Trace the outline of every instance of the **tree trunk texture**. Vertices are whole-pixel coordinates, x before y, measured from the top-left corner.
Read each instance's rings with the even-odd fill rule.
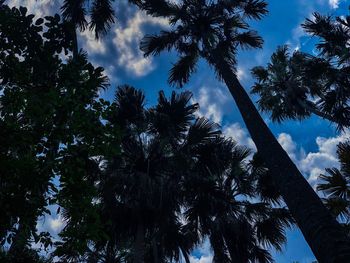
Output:
[[[144,238],[145,233],[144,229],[144,225],[142,221],[140,220],[138,221],[135,240],[133,258],[134,256],[134,263],[144,263],[145,241]]]
[[[153,257],[154,263],[159,263],[159,256],[157,244],[155,238],[154,240],[153,238],[152,243]]]
[[[212,56],[211,60],[212,64],[222,77],[236,103],[251,136],[258,150],[265,162],[283,198],[315,256],[320,263],[341,263],[350,262],[350,241],[345,232],[340,225],[323,204],[318,196],[306,180],[281,146],[261,117],[255,106],[233,72],[230,66],[220,57],[216,57]]]
[[[73,45],[73,59],[75,60],[77,58],[78,52],[78,45],[77,30],[75,24],[72,28]]]

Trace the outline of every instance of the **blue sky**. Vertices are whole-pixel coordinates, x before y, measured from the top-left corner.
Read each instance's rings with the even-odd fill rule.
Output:
[[[79,39],[80,46],[88,52],[90,60],[96,65],[103,66],[111,81],[111,88],[100,95],[107,99],[112,99],[116,85],[129,84],[146,91],[148,105],[153,105],[156,100],[158,91],[162,89],[169,94],[173,89],[167,85],[167,75],[172,63],[176,61],[176,54],[166,53],[156,58],[145,59],[138,48],[139,42],[145,33],[157,33],[159,29],[167,27],[167,21],[152,18],[137,10],[125,0],[120,0],[115,6],[119,23],[113,25],[108,35],[99,42],[95,41],[92,33],[88,32],[82,33]],[[253,27],[262,35],[265,41],[264,48],[260,50],[239,52],[238,74],[241,81],[248,91],[253,82],[249,72],[252,67],[266,64],[270,56],[278,45],[289,44],[292,50],[297,49],[312,52],[315,39],[305,35],[301,28],[300,24],[315,11],[325,14],[341,15],[347,13],[350,1],[342,0],[268,0],[270,13],[262,21],[253,23]],[[335,155],[336,145],[347,138],[348,132],[340,134],[327,122],[317,117],[312,117],[302,122],[290,121],[279,124],[270,123],[268,115],[264,115],[265,120],[282,145],[312,185],[316,182],[318,175],[323,172],[326,167],[338,166]],[[238,143],[254,147],[233,101],[225,86],[216,80],[212,70],[202,61],[190,82],[184,89],[188,89],[193,92],[195,100],[201,104],[200,113],[221,124],[223,130],[226,135],[234,138]],[[311,263],[314,259],[313,255],[298,230],[294,229],[288,232],[288,244],[282,252],[274,252],[276,262],[289,263],[296,261],[303,263]],[[9,0],[8,4],[27,6],[31,12],[41,15],[51,14],[58,10],[59,1],[47,0]],[[205,245],[194,252],[193,262],[211,262],[209,244]],[[49,228],[53,232],[58,232],[63,225],[59,217],[55,216],[40,226]],[[258,99],[252,96],[253,101]]]

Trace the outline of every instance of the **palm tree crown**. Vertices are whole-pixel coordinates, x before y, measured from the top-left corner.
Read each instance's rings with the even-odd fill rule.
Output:
[[[117,90],[115,102],[111,106],[107,125],[116,125],[122,127],[120,154],[109,158],[104,157],[102,168],[98,168],[100,160],[89,158],[91,162],[97,161],[96,165],[89,165],[89,172],[97,171],[88,176],[97,187],[99,201],[95,206],[103,229],[95,228],[93,233],[103,231],[108,238],[96,238],[87,232],[96,220],[91,213],[80,218],[75,217],[75,206],[62,203],[68,223],[61,235],[64,241],[59,247],[57,252],[63,259],[77,261],[85,256],[98,262],[109,256],[110,261],[131,259],[135,262],[160,262],[179,261],[182,256],[189,263],[190,251],[207,237],[214,250],[214,262],[273,262],[272,257],[267,249],[271,247],[281,249],[285,241],[285,228],[293,222],[287,209],[280,207],[278,201],[279,196],[267,197],[265,184],[259,177],[266,170],[255,164],[251,167],[244,161],[249,154],[249,150],[222,136],[218,125],[203,118],[196,118],[194,114],[199,104],[190,104],[192,93],[186,92],[178,94],[173,92],[169,99],[160,91],[157,105],[147,110],[144,105],[145,97],[141,91],[129,86],[122,86]],[[82,170],[68,150],[64,162],[66,167],[72,162],[74,168],[67,173]],[[249,199],[256,195],[261,196],[264,201]],[[64,189],[72,187],[76,189],[76,185],[65,185]],[[77,252],[80,243],[83,250]],[[81,182],[82,187],[86,187],[86,183]],[[70,235],[78,231],[80,235]]]
[[[313,19],[307,19],[302,26],[309,35],[318,37],[319,43],[316,45],[317,55],[299,51],[289,54],[288,47],[281,47],[271,56],[271,61],[266,68],[262,67],[257,67],[253,69],[253,75],[257,78],[257,82],[254,87],[253,92],[260,95],[259,105],[262,110],[270,112],[273,120],[282,121],[285,119],[303,119],[313,114],[317,115],[336,124],[338,129],[342,129],[350,126],[350,111],[349,102],[350,94],[348,90],[349,82],[348,74],[349,62],[350,16],[342,17],[337,17],[325,16],[315,13]]]
[[[174,65],[170,71],[169,82],[181,87],[189,80],[190,76],[196,69],[196,63],[200,57],[204,58],[215,70],[219,78],[225,82],[236,103],[251,136],[256,146],[271,174],[276,185],[318,259],[325,262],[341,261],[350,255],[350,245],[348,237],[344,234],[339,224],[334,219],[287,154],[278,142],[262,118],[237,77],[236,70],[236,54],[239,48],[261,48],[263,40],[247,23],[249,19],[259,20],[267,13],[265,0],[242,0],[234,1],[220,0],[214,1],[198,0],[185,0],[178,3],[162,0],[145,0],[138,2],[139,6],[154,16],[168,18],[173,30],[163,31],[157,35],[148,35],[141,42],[141,48],[146,55],[156,55],[165,50],[169,51],[174,49],[180,54],[180,58]],[[301,194],[297,196],[291,193],[298,190]]]
[[[95,31],[95,35],[97,39],[102,35],[106,33],[114,21],[115,16],[114,11],[112,7],[112,3],[115,0],[95,0],[89,5],[86,0],[65,0],[61,8],[63,16],[65,20],[70,22],[81,30],[88,28]],[[89,14],[91,19],[89,23],[86,18]]]
[[[148,35],[141,41],[141,48],[144,52],[145,56],[154,55],[158,55],[161,51],[175,49],[181,56],[179,60],[174,65],[170,72],[169,82],[177,85],[181,87],[188,81],[190,76],[195,71],[198,58],[202,57],[212,61],[212,54],[215,52],[220,54],[224,54],[225,61],[234,69],[236,62],[235,56],[239,47],[244,48],[260,48],[263,42],[262,38],[258,35],[256,31],[251,30],[246,21],[250,19],[258,20],[267,13],[267,5],[265,1],[257,0],[246,0],[234,1],[220,0],[216,1],[196,0],[187,0],[183,1],[179,4],[166,1],[140,1],[139,5],[153,16],[168,18],[174,29],[169,31],[163,31],[158,35]]]
[[[330,168],[326,169],[326,174],[320,175],[320,182],[317,187],[317,190],[324,193],[325,195],[324,201],[326,205],[339,220],[343,225],[346,231],[350,234],[350,142],[348,141],[338,145],[337,153],[340,164],[340,169],[334,168]]]

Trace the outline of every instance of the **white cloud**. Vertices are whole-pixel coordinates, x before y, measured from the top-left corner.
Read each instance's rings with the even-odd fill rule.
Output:
[[[231,102],[231,98],[225,89],[217,88],[215,89],[204,86],[199,89],[198,95],[193,99],[193,102],[199,102],[200,110],[196,113],[200,116],[203,116],[209,119],[218,124],[222,124],[224,113],[226,103]],[[255,151],[256,151],[255,145],[248,133],[238,122],[225,125],[222,129],[224,135],[231,138],[236,141],[239,145],[243,145]]]
[[[238,66],[236,74],[238,79],[239,80],[241,81],[247,78],[248,77],[246,72],[243,68],[239,67]]]
[[[291,136],[292,135],[290,135],[286,133],[280,133],[277,139],[278,141],[281,145],[283,149],[287,152],[291,159],[295,162],[297,161],[296,156],[296,145]]]
[[[37,223],[37,228],[38,232],[48,232],[55,238],[57,238],[59,233],[64,227],[66,223],[62,217],[61,215],[56,213],[58,206],[56,205],[52,205],[48,207],[47,207],[51,212],[51,214],[46,214],[38,218]]]
[[[331,8],[336,9],[339,7],[340,0],[330,0],[328,1]]]
[[[257,150],[253,141],[246,130],[242,128],[240,124],[239,123],[235,123],[233,124],[232,124],[223,128],[223,134],[228,137],[232,138],[234,140],[240,145],[246,146],[251,149],[255,151]]]
[[[301,25],[303,23],[304,19],[304,17],[303,17],[296,27],[294,27],[291,33],[291,37],[286,43],[290,48],[291,52],[298,51],[309,42],[309,37],[306,41],[302,42],[301,39],[307,35]],[[311,18],[312,13],[310,13],[309,17]]]
[[[229,97],[224,93],[222,89],[218,88],[215,89],[204,86],[199,90],[199,95],[195,96],[194,101],[198,102],[200,107],[200,110],[198,111],[198,115],[203,116],[215,122],[216,123],[221,124],[223,117],[223,106],[229,99]]]
[[[279,142],[286,151],[302,173],[308,178],[309,183],[314,187],[316,186],[319,175],[325,172],[325,168],[339,167],[338,159],[336,154],[337,146],[340,142],[343,142],[350,138],[350,134],[348,130],[338,136],[329,138],[319,137],[316,138],[317,150],[318,151],[305,153],[302,147],[298,148],[296,144],[290,135],[285,133],[280,134],[278,138]]]
[[[205,239],[203,243],[196,249],[198,251],[200,255],[196,257],[192,256],[190,256],[190,262],[193,263],[211,263],[213,260],[213,254],[210,243],[208,239]]]
[[[54,13],[58,12],[58,1],[46,0],[39,0],[41,1],[35,0],[11,0],[6,2],[10,7],[17,6],[15,7],[23,6],[27,8],[28,9],[28,13],[34,14],[39,17],[41,17],[49,15],[53,15]]]
[[[213,261],[213,255],[209,255],[207,256],[201,256],[200,258],[196,258],[192,256],[190,258],[190,262],[193,263],[212,263]]]
[[[99,39],[98,41],[95,37],[95,33],[93,31],[89,30],[85,30],[85,31],[80,32],[80,36],[82,37],[84,48],[85,49],[87,50],[89,54],[102,54],[106,53],[106,45],[104,41],[105,40]]]
[[[309,182],[313,185],[315,185],[320,174],[323,173],[325,168],[339,167],[338,159],[336,154],[337,146],[340,142],[346,141],[349,137],[349,132],[345,132],[340,135],[336,137],[327,138],[319,137],[316,138],[316,143],[318,147],[318,152],[308,153],[304,158],[300,160],[300,164],[299,164],[301,168],[305,173],[309,174]]]
[[[144,35],[142,28],[145,24],[152,25],[156,25],[164,27],[168,25],[168,21],[164,19],[160,19],[154,18],[140,11],[137,11],[132,18],[130,18],[127,22],[126,28],[118,25],[114,31],[115,35],[113,41],[119,53],[118,62],[117,60],[119,66],[124,67],[128,71],[140,77],[146,75],[150,72],[155,68],[152,58],[144,58],[143,53],[139,49],[139,43]]]
[[[61,231],[65,224],[61,216],[56,217],[58,218],[54,218],[52,217],[48,218],[48,226],[49,228],[52,232],[57,234],[58,233]]]

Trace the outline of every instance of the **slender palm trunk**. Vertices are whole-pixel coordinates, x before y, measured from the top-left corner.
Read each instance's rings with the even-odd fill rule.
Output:
[[[134,247],[134,263],[143,263],[144,261],[144,253],[145,247],[144,234],[145,236],[144,225],[143,223],[140,219],[137,225],[136,235]]]
[[[73,59],[76,59],[78,54],[78,44],[77,33],[76,26],[74,25],[72,25],[72,32],[73,48]]]
[[[155,238],[154,240],[153,238],[152,243],[153,257],[154,263],[159,263],[158,250],[157,244]]]
[[[249,132],[259,152],[263,158],[285,202],[317,259],[320,263],[349,262],[350,258],[350,242],[345,232],[340,225],[324,206],[320,199],[281,146],[265,123],[248,95],[237,79],[230,66],[220,57],[212,57],[210,60],[225,82],[239,109]]]

